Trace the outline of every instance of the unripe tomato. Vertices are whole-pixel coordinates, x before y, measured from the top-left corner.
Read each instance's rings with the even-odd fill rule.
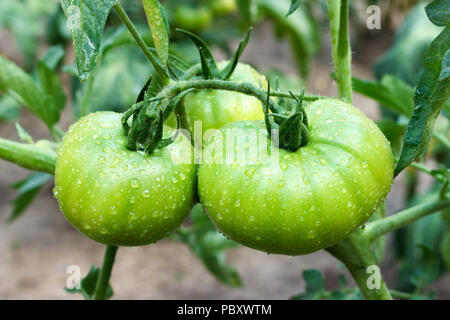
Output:
[[[204,90],[187,94],[181,102],[185,109],[189,124],[189,130],[193,132],[195,121],[201,121],[201,126],[203,135],[208,129],[217,129],[230,122],[245,120],[258,120],[264,118],[261,102],[257,98],[243,94],[231,91],[219,90]],[[259,73],[249,65],[239,62],[230,80],[237,82],[248,82],[258,87],[267,88],[267,82],[264,75]],[[173,114],[168,120],[167,124],[171,126],[177,125]],[[219,69],[224,68],[228,62],[224,61],[218,64]]]
[[[55,193],[62,211],[69,222],[82,233],[96,241],[107,244],[126,246],[143,245],[157,241],[180,225],[187,215],[193,204],[196,176],[195,166],[191,164],[191,146],[186,137],[180,135],[174,143],[149,155],[142,152],[131,151],[126,148],[124,132],[121,123],[121,114],[112,112],[97,112],[84,117],[71,126],[58,150],[55,177]],[[174,129],[166,128],[169,134]],[[187,155],[187,159],[180,158]]]
[[[174,11],[174,22],[176,26],[186,30],[195,31],[201,31],[207,29],[211,24],[213,19],[213,15],[210,8],[206,6],[201,6],[197,7],[186,5],[181,4],[177,5]]]
[[[271,151],[278,152],[279,158],[271,157],[266,147],[272,144],[266,132],[255,141],[256,129],[266,130],[264,121],[245,121],[231,123],[221,128],[218,135],[213,136],[206,144],[203,155],[203,161],[199,168],[199,197],[205,209],[217,226],[224,234],[246,246],[267,252],[291,255],[307,254],[333,245],[342,240],[353,230],[365,222],[385,198],[390,189],[393,178],[393,158],[389,143],[376,125],[361,112],[350,104],[334,99],[323,99],[305,106],[305,110],[309,120],[309,143],[294,152],[276,148]],[[236,146],[223,144],[227,135],[234,135],[241,143]],[[237,128],[241,132],[232,132]]]

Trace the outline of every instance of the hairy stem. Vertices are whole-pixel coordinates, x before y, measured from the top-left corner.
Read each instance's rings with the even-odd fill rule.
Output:
[[[330,28],[332,41],[332,55],[335,68],[338,91],[338,97],[351,103],[352,101],[351,67],[351,50],[350,46],[348,25],[349,7],[349,0],[328,0],[328,8],[330,24]]]
[[[347,238],[332,247],[326,249],[329,253],[342,262],[348,269],[354,279],[365,299],[370,300],[391,300],[392,297],[385,283],[380,274],[378,279],[378,283],[372,283],[369,278],[373,275],[368,268],[371,266],[376,266],[376,261],[370,249],[370,244],[358,230]]]
[[[450,199],[442,199],[436,196],[431,200],[426,202],[404,210],[383,219],[372,222],[366,224],[363,232],[365,237],[371,242],[375,240],[378,237],[400,228],[425,216],[436,212],[446,208],[450,207]]]
[[[121,5],[119,1],[117,1],[114,8],[119,17],[129,31],[144,54],[153,66],[158,75],[163,79],[165,78],[169,78],[169,75],[167,71],[149,49],[140,35],[132,22],[129,18],[124,9]]]
[[[94,295],[93,300],[105,300],[112,269],[115,259],[118,247],[113,245],[107,245],[104,256],[102,267],[100,271],[99,277],[97,281]]]
[[[32,170],[46,172],[52,174],[54,174],[56,158],[56,152],[47,145],[45,145],[46,141],[39,141],[35,144],[29,144],[19,143],[0,138],[0,158],[12,162],[19,166]],[[51,143],[48,140],[46,144]]]

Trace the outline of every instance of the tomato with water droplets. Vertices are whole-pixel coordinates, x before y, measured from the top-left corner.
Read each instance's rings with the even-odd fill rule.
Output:
[[[267,136],[264,121],[246,121],[229,123],[208,141],[203,151],[203,161],[199,168],[199,197],[206,211],[221,231],[232,239],[246,246],[267,252],[292,255],[307,254],[333,245],[342,240],[352,231],[364,223],[385,199],[393,180],[393,158],[389,143],[376,125],[361,112],[350,104],[334,99],[322,99],[304,107],[308,118],[309,141],[306,145],[293,152],[275,147]]]
[[[70,127],[59,148],[56,164],[54,192],[63,213],[70,223],[82,233],[96,241],[107,244],[126,246],[143,245],[157,241],[178,227],[186,217],[193,204],[196,176],[195,166],[191,163],[192,151],[190,143],[185,136],[179,135],[176,141],[164,148],[157,149],[150,155],[141,152],[131,151],[126,148],[124,132],[121,123],[121,114],[112,112],[97,112],[84,117]],[[173,134],[173,129],[166,127],[165,134]]]

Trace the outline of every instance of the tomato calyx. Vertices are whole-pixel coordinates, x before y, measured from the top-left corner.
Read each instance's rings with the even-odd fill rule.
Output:
[[[269,111],[270,84],[268,88],[267,100],[263,107],[265,118],[265,122],[269,137],[271,138],[273,144],[279,148],[285,149],[293,152],[304,146],[308,143],[308,119],[303,107],[304,90],[302,90],[298,98],[291,92],[289,92],[295,103],[294,109],[292,107],[292,103],[287,103],[284,99],[280,99],[279,103],[282,108],[281,112],[274,113]]]

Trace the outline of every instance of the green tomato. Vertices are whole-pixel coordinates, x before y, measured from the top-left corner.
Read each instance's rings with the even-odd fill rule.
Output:
[[[201,91],[187,94],[181,102],[186,114],[189,125],[188,130],[193,134],[196,121],[201,121],[202,132],[205,139],[211,135],[211,133],[205,135],[206,131],[212,129],[218,129],[230,122],[245,120],[259,120],[264,118],[264,116],[261,102],[257,98],[243,94],[230,91],[220,90],[203,90]],[[267,82],[264,76],[248,65],[239,62],[233,74],[230,78],[231,81],[240,82],[248,82],[258,87],[267,88]],[[172,115],[168,120],[167,124],[171,126],[176,126],[175,117]],[[223,61],[218,64],[219,69],[223,68],[227,65],[228,61]]]
[[[220,230],[232,239],[249,247],[267,252],[291,255],[305,254],[334,245],[367,220],[386,197],[393,180],[393,158],[389,143],[376,125],[361,112],[350,104],[334,99],[323,99],[305,106],[309,122],[309,143],[294,152],[272,147],[272,155],[266,151],[272,144],[265,131],[264,121],[247,121],[231,123],[221,128],[218,135],[214,135],[206,144],[198,173],[199,197],[207,212]],[[240,142],[236,147],[232,135]]]
[[[237,4],[235,0],[213,0],[209,2],[212,9],[214,13],[220,15],[224,15],[229,14],[236,11],[237,9]]]
[[[177,5],[174,11],[174,21],[175,25],[179,27],[187,30],[196,31],[201,31],[207,29],[211,24],[213,19],[213,15],[210,8],[205,6],[201,6],[197,7],[186,5],[180,4],[182,5]]]
[[[96,241],[106,244],[125,246],[136,246],[156,242],[179,226],[188,214],[193,204],[196,176],[196,169],[188,155],[192,155],[190,142],[182,134],[172,144],[149,155],[142,152],[131,151],[126,148],[124,132],[121,123],[121,114],[112,112],[97,112],[84,117],[70,127],[59,148],[56,164],[54,192],[63,213],[69,222],[82,233]],[[171,134],[173,129],[167,127],[165,131]]]

